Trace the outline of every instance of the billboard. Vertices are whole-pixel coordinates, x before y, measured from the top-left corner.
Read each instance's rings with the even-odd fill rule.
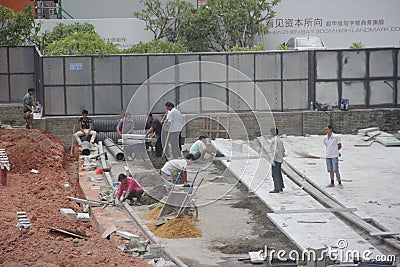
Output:
[[[153,36],[151,32],[144,30],[146,24],[142,21],[134,18],[117,18],[113,19],[57,19],[45,20],[47,19],[35,20],[41,23],[41,29],[40,33],[47,31],[51,31],[58,23],[69,24],[78,22],[82,23],[86,22],[95,25],[95,30],[103,40],[118,44],[120,49],[124,49],[129,48],[133,45],[141,41],[146,42],[153,40]]]
[[[291,37],[302,36],[318,36],[324,41],[327,48],[347,48],[354,42],[360,42],[366,47],[400,47],[400,17],[398,13],[400,10],[400,0],[334,0],[282,0],[280,4],[273,9],[276,11],[276,16],[267,22],[270,28],[268,34],[260,39],[266,44],[269,50],[274,49],[283,42],[287,42]]]

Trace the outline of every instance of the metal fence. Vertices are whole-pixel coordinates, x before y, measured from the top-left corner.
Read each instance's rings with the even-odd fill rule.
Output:
[[[400,56],[398,48],[343,50],[253,52],[233,53],[206,53],[147,55],[114,55],[101,58],[94,56],[37,57],[34,48],[0,47],[0,77],[1,103],[20,100],[28,87],[34,83],[38,89],[38,97],[44,104],[44,112],[45,116],[68,115],[79,115],[83,108],[96,115],[119,114],[126,110],[134,94],[136,94],[129,107],[131,113],[164,112],[163,103],[168,100],[178,104],[183,113],[199,113],[217,111],[246,111],[250,110],[265,111],[269,108],[274,111],[286,111],[307,109],[311,101],[315,102],[328,103],[335,107],[339,105],[342,98],[350,99],[350,105],[362,108],[387,106],[396,107],[400,105]],[[191,62],[189,68],[181,64]]]
[[[39,59],[39,55],[34,47],[29,46],[27,47],[0,47],[0,102],[22,102],[23,96],[27,93],[27,89],[31,87],[38,88],[38,79]]]

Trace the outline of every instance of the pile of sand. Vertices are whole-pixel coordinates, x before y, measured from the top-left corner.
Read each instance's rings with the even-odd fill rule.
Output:
[[[160,226],[156,226],[154,222],[147,224],[148,228],[156,235],[162,238],[194,238],[202,236],[202,231],[195,226],[192,222],[190,217],[183,217],[181,218],[176,218],[168,220],[166,223]]]
[[[160,204],[155,207],[147,212],[141,215],[140,217],[145,220],[152,221],[157,220],[159,218],[158,216],[160,213],[164,205],[160,203]]]

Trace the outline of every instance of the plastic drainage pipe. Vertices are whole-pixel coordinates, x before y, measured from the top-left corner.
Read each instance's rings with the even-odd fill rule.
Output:
[[[104,144],[108,149],[113,156],[118,160],[124,160],[124,153],[119,146],[116,145],[110,138],[106,137],[105,137],[103,142]]]

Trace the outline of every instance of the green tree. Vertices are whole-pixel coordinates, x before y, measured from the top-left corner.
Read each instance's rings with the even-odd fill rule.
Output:
[[[260,43],[256,45],[251,47],[241,47],[237,45],[233,47],[231,47],[229,51],[231,52],[235,52],[250,51],[265,51],[266,49],[263,43]]]
[[[32,44],[38,44],[39,40],[38,35],[40,28],[40,24],[35,24],[34,16],[33,7],[30,5],[25,6],[21,11],[16,13],[11,9],[0,5],[0,45],[10,46]]]
[[[144,21],[146,25],[145,29],[152,32],[155,40],[166,39],[171,42],[177,43],[179,39],[181,25],[194,8],[193,5],[184,0],[172,0],[168,1],[164,6],[160,0],[140,0],[140,2],[144,4],[145,7],[146,8],[139,12],[134,12],[134,17]]]
[[[181,45],[172,43],[167,41],[158,40],[154,40],[146,43],[142,42],[140,42],[132,46],[132,47],[123,51],[123,53],[132,54],[136,54],[157,53],[182,53],[187,52],[186,48]]]
[[[106,42],[97,34],[93,25],[88,23],[76,23],[67,25],[59,23],[53,29],[51,32],[46,32],[42,37],[42,53],[45,55],[89,55],[94,54],[102,56],[109,54],[114,54],[121,53],[117,45],[110,42]]]
[[[254,40],[256,35],[266,35],[268,28],[266,21],[276,15],[272,8],[278,4],[281,0],[274,0],[270,1],[264,0],[208,0],[205,5],[198,8],[192,17],[188,18],[183,27],[182,38],[184,41],[185,45],[195,42],[204,46],[208,46],[210,50],[221,51],[227,51],[232,47],[236,46],[243,47],[250,47],[254,46]],[[192,38],[197,36],[197,39]],[[201,41],[199,38],[203,38]]]

